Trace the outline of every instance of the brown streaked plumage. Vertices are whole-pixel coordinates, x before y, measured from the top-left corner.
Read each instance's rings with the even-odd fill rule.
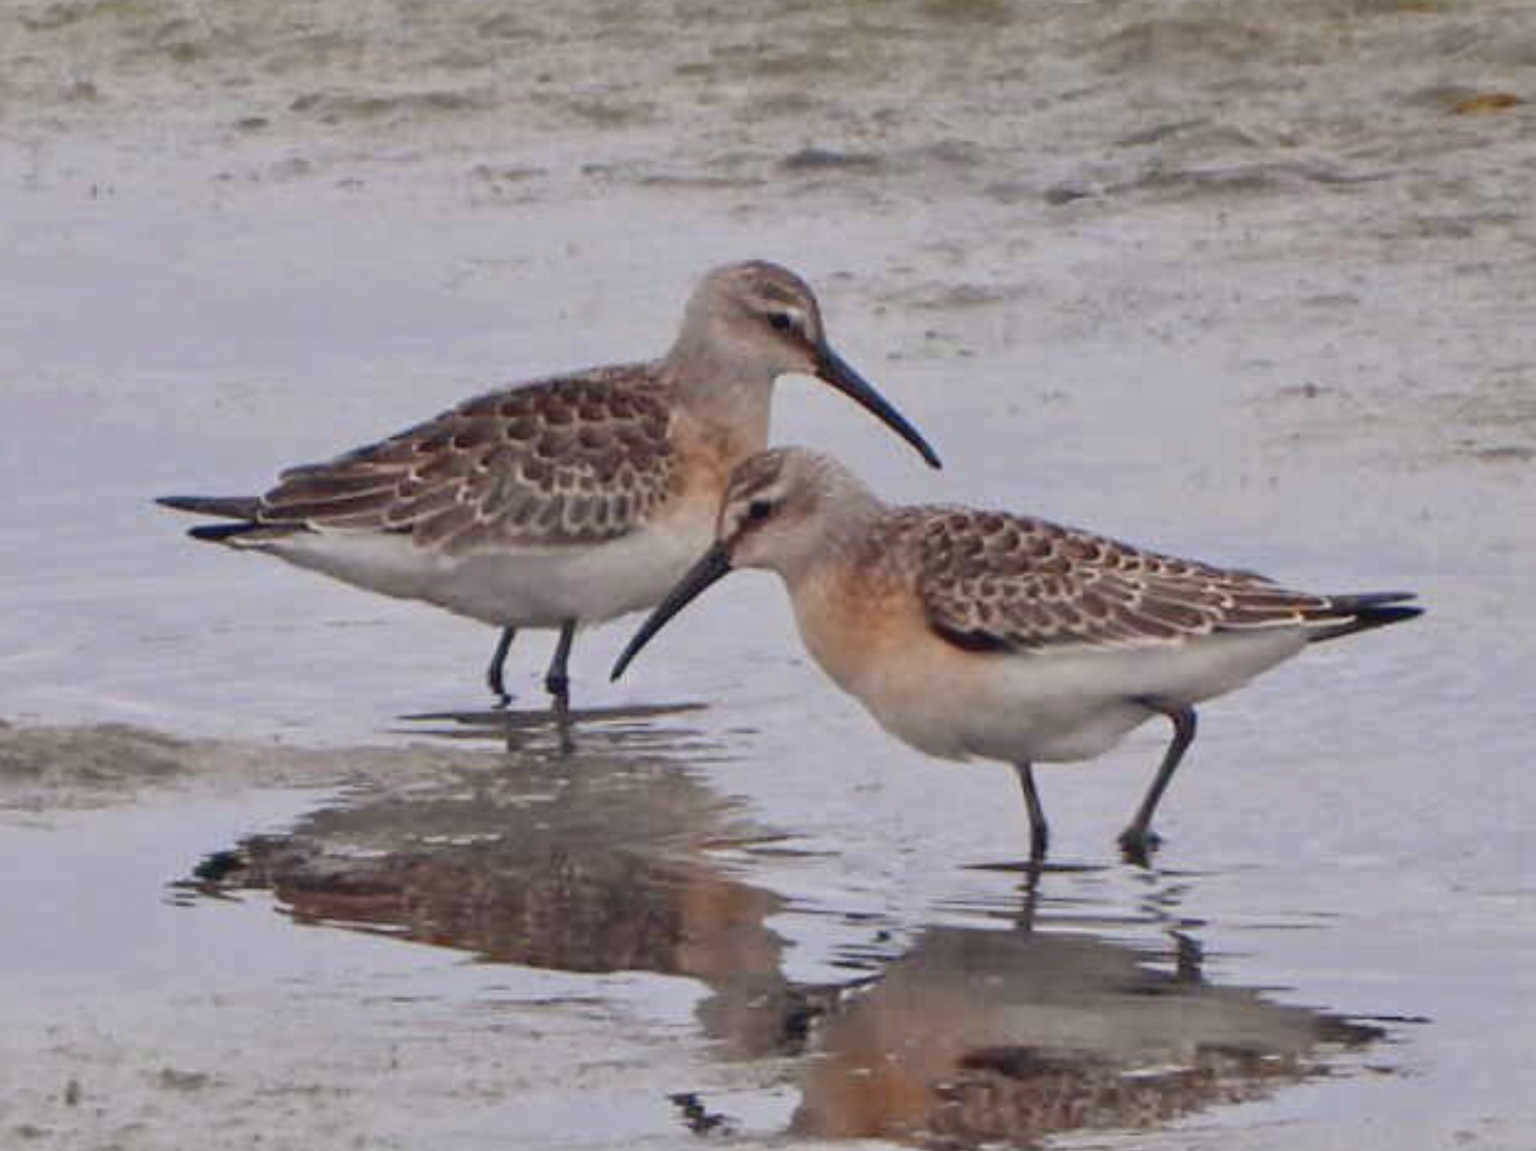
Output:
[[[683,485],[669,397],[648,373],[612,367],[536,382],[472,399],[429,421],[327,463],[289,468],[260,500],[255,522],[281,530],[383,531],[409,534],[416,544],[453,556],[508,547],[554,547],[595,543],[622,536],[648,520]]]
[[[559,628],[561,635],[545,684],[561,708],[567,699],[565,663],[577,624],[597,622],[653,605],[711,540],[715,512],[733,466],[766,444],[773,383],[783,373],[814,374],[874,413],[937,467],[938,459],[918,432],[832,350],[825,336],[818,302],[803,280],[775,264],[754,261],[717,268],[704,277],[689,302],[677,340],[661,360],[592,369],[488,392],[395,435],[319,464],[291,468],[260,498],[165,497],[163,505],[237,521],[192,529],[193,537],[261,551],[383,594],[420,599],[503,628],[487,677],[503,703],[502,667],[516,627]]]
[[[1164,555],[1047,521],[1008,513],[948,507],[917,507],[895,512],[870,544],[873,563],[895,561],[910,570],[928,622],[940,637],[969,651],[1041,651],[1055,647],[1102,650],[1160,644],[1246,628],[1354,622],[1359,602],[1288,590],[1259,575]]]
[[[1016,766],[1030,816],[1032,858],[1044,856],[1048,831],[1033,776],[1034,762],[1083,760],[1101,754],[1146,720],[1161,714],[1172,722],[1175,735],[1149,791],[1120,840],[1129,858],[1144,859],[1156,840],[1150,827],[1157,804],[1195,733],[1195,704],[1232,690],[1314,643],[1418,616],[1409,592],[1324,596],[1286,589],[1257,574],[1167,556],[1039,519],[959,507],[890,507],[834,460],[802,449],[764,451],[737,467],[720,514],[715,545],[641,626],[614,668],[615,677],[672,615],[735,566],[769,568],[785,579],[804,643],[823,669],[897,737],[937,757],[1001,759]]]

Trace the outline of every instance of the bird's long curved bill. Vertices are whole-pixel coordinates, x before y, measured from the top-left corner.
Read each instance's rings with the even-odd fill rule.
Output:
[[[818,351],[817,376],[849,397],[881,420],[916,449],[930,466],[936,469],[942,468],[942,463],[935,451],[917,429],[912,425],[870,384],[864,379],[828,345],[822,344]]]
[[[731,571],[728,546],[722,542],[716,542],[679,581],[635,633],[613,667],[610,677],[611,681],[618,681],[629,664],[661,628],[700,594]]]

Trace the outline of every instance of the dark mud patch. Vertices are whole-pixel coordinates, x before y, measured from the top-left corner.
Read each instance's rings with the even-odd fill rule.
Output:
[[[1168,17],[1131,23],[1105,38],[1100,47],[1103,63],[1108,70],[1114,73],[1195,64],[1237,66],[1273,50],[1275,37],[1265,29],[1230,20]]]
[[[147,730],[117,724],[48,728],[15,727],[0,721],[0,808],[29,811],[100,806],[119,798],[131,797],[139,788],[167,783],[191,770],[187,742]]]
[[[786,156],[778,163],[781,170],[793,174],[846,173],[877,175],[885,168],[885,160],[875,153],[842,151],[823,147],[805,147]]]
[[[429,90],[386,93],[358,93],[312,92],[297,97],[288,105],[291,112],[331,125],[361,121],[365,122],[436,115],[449,115],[480,110],[488,105],[484,93],[466,90]]]
[[[662,704],[573,710],[559,722],[545,708],[516,711],[451,711],[403,717],[395,735],[423,737],[405,745],[308,748],[277,742],[187,739],[132,725],[112,723],[47,726],[12,725],[0,720],[0,821],[6,811],[37,813],[95,808],[130,803],[154,791],[207,789],[376,787],[396,789],[449,784],[468,774],[504,767],[509,750],[535,756],[576,751],[588,741],[598,750],[635,750],[660,743],[678,754],[705,756],[709,747],[694,730],[660,721],[700,710],[699,704]],[[446,747],[446,741],[472,746]]]

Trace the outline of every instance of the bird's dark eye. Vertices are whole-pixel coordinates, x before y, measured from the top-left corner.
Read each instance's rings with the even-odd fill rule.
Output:
[[[795,326],[794,318],[790,314],[783,312],[772,312],[768,317],[770,325],[777,331],[784,332],[792,330]]]
[[[766,500],[754,500],[748,506],[748,519],[754,521],[761,521],[769,517],[772,511],[772,504]]]

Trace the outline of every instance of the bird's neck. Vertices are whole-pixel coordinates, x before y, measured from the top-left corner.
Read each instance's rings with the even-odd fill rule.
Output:
[[[864,577],[871,544],[890,508],[863,484],[840,486],[826,495],[829,505],[812,546],[785,556],[780,572],[793,595],[803,588],[824,587],[830,583],[857,585]]]
[[[769,364],[746,361],[705,341],[679,341],[661,363],[661,376],[672,389],[682,407],[704,428],[733,444],[740,459],[767,447],[775,371]]]
[[[869,675],[885,658],[889,628],[911,606],[901,572],[869,562],[869,545],[878,528],[879,508],[867,509],[867,514],[840,514],[836,534],[823,544],[810,562],[782,571],[803,643],[821,668],[845,690],[861,697]]]

